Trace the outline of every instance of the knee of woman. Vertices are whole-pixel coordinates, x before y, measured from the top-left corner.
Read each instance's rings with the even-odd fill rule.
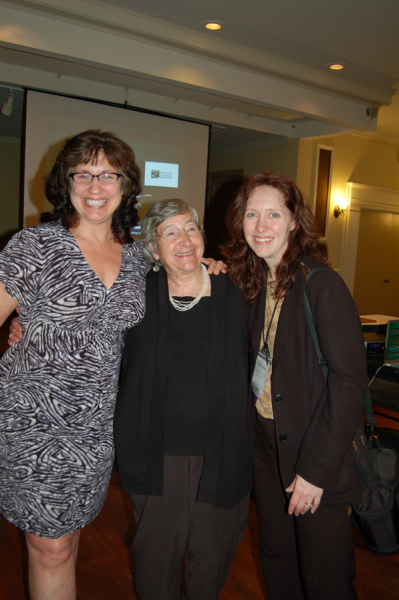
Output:
[[[53,539],[44,539],[33,536],[33,538],[27,539],[28,544],[29,558],[38,563],[43,567],[48,568],[57,568],[68,562],[74,554],[74,544],[72,539],[65,538]]]

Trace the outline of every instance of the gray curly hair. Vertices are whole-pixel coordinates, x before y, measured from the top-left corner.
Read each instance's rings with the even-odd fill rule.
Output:
[[[164,221],[175,216],[189,212],[191,213],[198,227],[201,228],[199,216],[196,210],[188,205],[185,201],[178,199],[169,199],[160,201],[153,205],[146,215],[141,223],[141,241],[144,258],[151,264],[158,262],[153,255],[153,251],[157,252],[157,229]],[[152,245],[154,250],[149,246]]]

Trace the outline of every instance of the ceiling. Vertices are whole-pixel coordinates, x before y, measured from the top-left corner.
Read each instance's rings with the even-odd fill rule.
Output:
[[[218,126],[212,136],[211,152],[215,154],[258,146],[287,142],[292,137],[308,137],[366,129],[371,125],[375,135],[378,126],[366,117],[366,106],[379,108],[378,127],[399,138],[399,96],[393,96],[399,88],[399,0],[360,0],[325,2],[318,0],[245,0],[220,0],[216,3],[209,0],[114,0],[110,3],[93,0],[0,0],[0,7],[16,9],[21,28],[0,26],[0,63],[41,70],[45,72],[113,86],[164,97],[179,103],[179,108],[165,101],[161,112],[193,118],[192,105],[208,110],[198,110],[195,119]],[[66,29],[74,24],[96,31],[145,42],[155,51],[161,49],[168,54],[179,53],[180,69],[150,72],[146,56],[132,56],[128,66],[122,53],[113,61],[89,56],[77,59],[74,51],[80,40],[67,44],[68,51],[60,52],[56,41],[47,47],[36,30],[22,27],[25,13],[53,19],[55,32],[57,22],[63,21]],[[198,60],[206,60],[209,68],[215,68],[216,77],[221,75],[220,65],[243,76],[242,93],[239,89],[227,90],[210,80],[211,70],[200,72]],[[14,137],[22,124],[15,118],[9,119],[0,114],[0,136]],[[216,20],[224,23],[221,30],[213,32],[204,29],[203,21]],[[267,79],[266,94],[257,91],[258,74]],[[344,71],[331,72],[326,65],[335,62],[345,63]],[[290,100],[290,90],[304,95],[305,102]],[[364,115],[352,117],[351,101],[356,108],[363,107]],[[16,77],[4,81],[5,85],[25,84]],[[8,90],[0,87],[0,104],[7,98]],[[22,93],[16,94],[16,117],[22,101]],[[246,93],[245,81],[249,86],[255,82],[254,91]],[[137,94],[130,103],[139,107]],[[320,110],[317,104],[320,99],[326,104]],[[349,115],[341,118],[341,110]],[[164,57],[158,51],[157,60]]]
[[[227,23],[218,31],[210,31],[207,35],[216,37],[317,69],[323,69],[325,64],[342,61],[348,65],[342,73],[337,73],[337,77],[344,77],[379,87],[392,87],[399,82],[399,2],[395,0],[379,0],[378,4],[373,0],[335,0],[331,2],[316,0],[242,0],[200,0],[113,0],[112,6],[132,10],[151,17],[204,33],[204,21],[215,20]]]

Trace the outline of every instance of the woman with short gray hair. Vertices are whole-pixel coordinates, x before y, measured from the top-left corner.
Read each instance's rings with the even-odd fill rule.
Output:
[[[201,263],[204,246],[197,213],[182,200],[165,200],[151,208],[142,223],[143,249],[145,255],[156,267],[147,274],[146,313],[142,322],[127,333],[122,363],[122,372],[115,416],[115,439],[116,459],[121,487],[131,494],[137,528],[132,547],[139,600],[176,600],[180,598],[180,576],[182,562],[185,558],[184,597],[199,600],[216,600],[219,596],[237,547],[246,529],[251,478],[251,464],[248,447],[247,408],[246,403],[249,383],[247,327],[248,309],[242,295],[227,275],[209,276]]]
[[[151,264],[155,265],[155,270],[159,270],[160,263],[154,258],[152,249],[157,249],[157,230],[158,226],[168,219],[187,212],[191,213],[198,229],[202,231],[199,216],[195,209],[182,200],[178,199],[172,199],[163,202],[159,202],[152,207],[141,224],[141,240],[144,258]]]

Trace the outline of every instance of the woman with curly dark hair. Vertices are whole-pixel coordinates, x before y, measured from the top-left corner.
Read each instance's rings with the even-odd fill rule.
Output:
[[[232,278],[251,305],[249,321],[251,341],[252,384],[249,410],[250,448],[254,465],[254,484],[259,523],[261,562],[269,600],[352,600],[357,598],[353,583],[355,569],[349,504],[360,500],[363,485],[350,448],[362,414],[367,381],[363,335],[355,305],[343,281],[329,266],[326,246],[322,244],[311,212],[298,188],[284,176],[273,173],[260,173],[250,178],[243,186],[229,209],[226,221],[232,238],[224,249]],[[322,352],[328,366],[328,382],[320,366],[304,308],[305,278],[314,269],[320,269],[309,278],[306,288]]]
[[[54,208],[53,212],[41,214],[41,222],[61,220],[62,225],[69,230],[76,227],[79,221],[79,214],[77,209],[71,201],[71,183],[93,183],[93,181],[86,172],[77,177],[77,165],[95,164],[105,158],[111,171],[117,169],[118,173],[109,173],[108,181],[102,176],[101,183],[111,185],[120,181],[122,190],[120,202],[112,214],[111,228],[114,239],[120,244],[132,243],[132,239],[129,233],[130,229],[137,224],[138,216],[136,208],[137,196],[141,190],[141,176],[131,147],[111,133],[98,130],[90,130],[79,134],[69,140],[59,154],[50,174],[48,175],[45,187],[45,195]]]
[[[105,500],[113,462],[113,417],[122,347],[126,330],[136,325],[144,315],[146,266],[139,244],[131,239],[128,230],[137,223],[136,199],[140,189],[140,174],[131,148],[112,133],[90,130],[69,139],[59,154],[45,185],[46,196],[54,207],[54,212],[43,215],[44,224],[23,230],[16,234],[0,255],[0,324],[18,305],[24,333],[22,339],[7,351],[0,362],[0,511],[5,518],[25,532],[29,556],[29,584],[31,600],[53,599],[72,600],[76,598],[75,567],[80,530],[97,516]]]

